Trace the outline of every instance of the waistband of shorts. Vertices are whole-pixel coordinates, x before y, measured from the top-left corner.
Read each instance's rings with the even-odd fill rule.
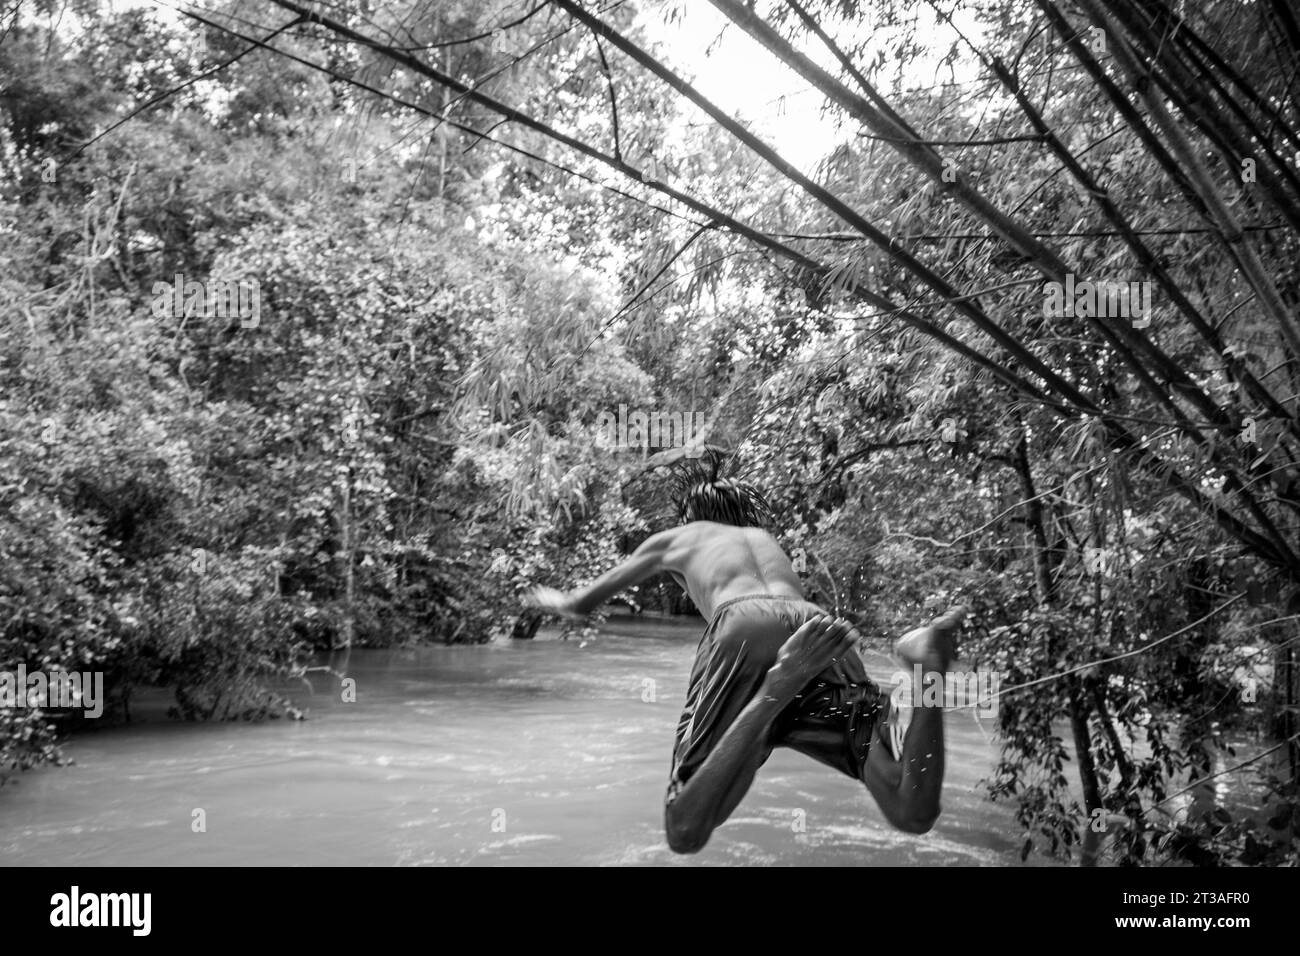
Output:
[[[805,598],[786,595],[759,593],[738,596],[728,600],[716,607],[710,620],[710,627],[716,621],[723,611],[735,604],[757,600],[784,601],[808,604],[817,606]]]

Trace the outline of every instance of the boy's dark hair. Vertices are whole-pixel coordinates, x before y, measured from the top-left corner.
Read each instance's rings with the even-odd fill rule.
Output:
[[[760,493],[749,485],[726,478],[705,477],[681,482],[677,496],[678,519],[682,524],[699,520],[711,521],[741,527],[765,527],[771,524],[771,509]]]

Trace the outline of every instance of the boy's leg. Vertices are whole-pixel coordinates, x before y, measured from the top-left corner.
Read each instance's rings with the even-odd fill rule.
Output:
[[[715,657],[692,681],[691,701],[683,721],[665,813],[665,827],[669,845],[675,852],[692,853],[702,849],[714,830],[731,815],[750,787],[757,771],[772,751],[773,724],[802,688],[836,659],[852,652],[851,626],[847,622],[819,616],[803,624],[783,644],[775,664],[763,659],[761,674],[751,661],[745,666],[745,642],[734,642],[735,653]]]
[[[901,753],[896,758],[884,745],[883,725],[878,728],[877,743],[870,748],[862,780],[889,822],[900,829],[912,833],[923,833],[932,828],[939,815],[944,766],[943,706],[918,706],[913,710],[911,723],[904,737]],[[957,608],[900,638],[894,649],[896,653],[908,666],[920,664],[926,681],[939,681],[938,698],[944,700],[942,682],[955,655],[954,633],[966,613],[964,608]],[[914,688],[919,694],[924,688]]]

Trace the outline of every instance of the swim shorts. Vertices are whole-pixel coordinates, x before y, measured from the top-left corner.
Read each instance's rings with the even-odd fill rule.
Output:
[[[782,645],[801,624],[827,612],[802,598],[770,595],[747,595],[723,603],[716,610],[700,641],[690,676],[686,705],[678,725],[666,803],[671,803],[760,688]],[[861,781],[874,728],[887,714],[888,698],[867,676],[860,657],[854,652],[819,675],[777,716],[766,744],[765,761],[776,746],[791,748]]]

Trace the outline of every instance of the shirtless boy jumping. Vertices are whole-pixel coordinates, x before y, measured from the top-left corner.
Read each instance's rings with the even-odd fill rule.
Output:
[[[775,746],[790,747],[861,781],[892,825],[911,834],[929,831],[938,817],[944,764],[942,707],[916,707],[897,755],[885,729],[891,701],[868,677],[855,647],[859,637],[847,620],[833,618],[803,597],[799,578],[775,539],[760,527],[762,517],[752,494],[734,481],[724,479],[699,483],[679,503],[680,526],[650,536],[628,559],[587,586],[569,593],[536,587],[528,597],[531,605],[571,618],[581,618],[621,590],[666,570],[686,591],[708,622],[691,671],[686,707],[678,725],[664,819],[668,844],[675,853],[697,853],[738,805]],[[910,668],[919,663],[925,673],[945,674],[955,654],[953,636],[966,611],[958,607],[900,638],[894,652]]]

